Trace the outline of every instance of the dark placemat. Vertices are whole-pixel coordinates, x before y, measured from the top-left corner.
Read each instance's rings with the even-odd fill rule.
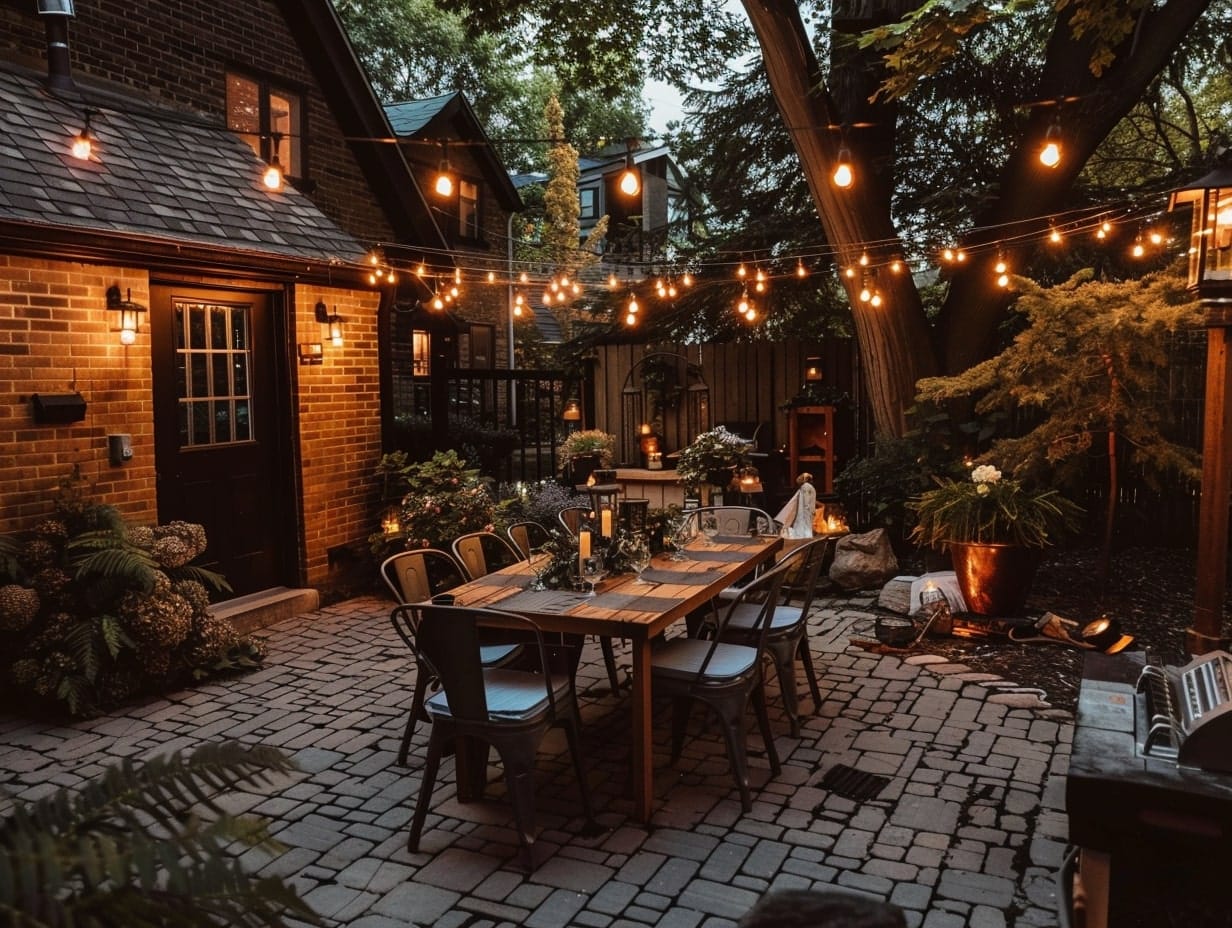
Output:
[[[703,572],[662,569],[648,569],[642,573],[642,578],[653,583],[699,585],[705,585],[712,581],[713,577]]]
[[[498,586],[499,587],[514,586],[521,586],[527,584],[527,577],[524,575],[514,575],[498,573],[490,573],[477,578],[472,582],[478,585]]]
[[[700,548],[690,548],[687,552],[690,558],[701,561],[710,561],[732,563],[743,562],[749,556],[746,552]]]
[[[639,612],[652,612],[663,613],[675,607],[681,601],[668,597],[659,597],[647,595],[619,593],[600,593],[594,599],[590,600],[590,604],[598,607],[610,609],[626,609],[632,607]]]

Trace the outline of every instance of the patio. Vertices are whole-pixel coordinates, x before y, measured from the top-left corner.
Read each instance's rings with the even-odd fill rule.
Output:
[[[388,623],[389,601],[373,597],[352,599],[268,628],[269,657],[264,670],[71,726],[47,726],[7,715],[0,718],[0,787],[26,800],[82,782],[116,758],[190,749],[203,741],[237,739],[277,746],[292,755],[302,772],[259,794],[236,794],[229,806],[265,816],[287,851],[275,859],[251,851],[250,868],[290,878],[328,925],[380,928],[411,925],[462,926],[731,926],[768,888],[840,888],[890,900],[906,909],[910,926],[1057,926],[1055,873],[1061,862],[1066,832],[1063,791],[1072,729],[1070,713],[1049,708],[1030,690],[928,655],[880,656],[849,646],[848,637],[872,622],[870,594],[817,601],[810,620],[811,641],[825,699],[819,713],[805,718],[800,739],[788,738],[772,681],[769,705],[784,773],[770,782],[766,761],[753,750],[754,809],[742,816],[717,727],[690,738],[678,766],[668,766],[666,704],[655,706],[655,818],[649,830],[630,823],[626,787],[629,733],[626,694],[611,695],[597,644],[589,643],[578,678],[586,759],[603,834],[583,837],[575,783],[559,731],[549,737],[536,793],[541,845],[554,852],[529,878],[516,869],[516,839],[496,767],[489,770],[489,802],[457,804],[452,761],[445,760],[419,854],[404,847],[429,726],[417,727],[409,771],[394,763],[414,664]],[[856,778],[874,796],[859,802],[821,784],[838,763],[884,779]]]

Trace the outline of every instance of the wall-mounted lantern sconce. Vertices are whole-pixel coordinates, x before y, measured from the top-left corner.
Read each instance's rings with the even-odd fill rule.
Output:
[[[135,344],[139,323],[140,314],[146,312],[146,307],[131,300],[131,288],[127,293],[127,297],[122,296],[120,288],[116,283],[106,290],[106,302],[108,311],[116,311],[119,315],[119,327],[120,341],[124,346]]]
[[[820,382],[823,378],[823,371],[820,357],[812,356],[806,358],[805,377],[806,382]]]
[[[343,318],[335,312],[331,314],[323,301],[318,301],[314,308],[315,318],[317,322],[328,326],[331,344],[335,347],[341,347],[343,343]]]
[[[299,361],[301,365],[311,365],[323,363],[323,346],[319,341],[314,343],[298,343],[298,350]]]

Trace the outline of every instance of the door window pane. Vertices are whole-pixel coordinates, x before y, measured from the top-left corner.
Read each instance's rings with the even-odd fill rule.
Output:
[[[175,361],[180,410],[178,418],[181,447],[215,445],[253,439],[249,385],[251,360],[249,330],[251,307],[181,302],[175,305],[172,315],[177,324]]]

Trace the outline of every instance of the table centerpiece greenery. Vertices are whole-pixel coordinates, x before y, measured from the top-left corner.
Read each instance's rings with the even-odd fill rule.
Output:
[[[721,425],[697,436],[690,444],[680,451],[676,468],[678,481],[690,487],[699,487],[704,484],[711,484],[722,487],[728,486],[734,477],[736,468],[749,465],[751,445],[747,440],[727,430]]]

